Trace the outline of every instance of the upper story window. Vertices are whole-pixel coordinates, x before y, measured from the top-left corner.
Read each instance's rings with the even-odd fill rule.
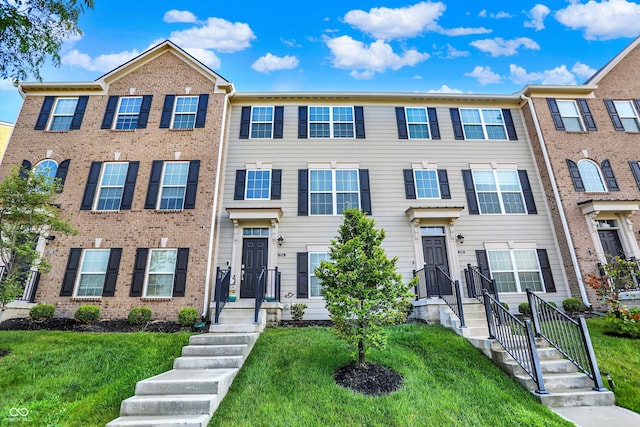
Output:
[[[547,98],[547,102],[556,130],[580,132],[585,131],[596,131],[597,127],[590,109],[587,99],[579,98],[575,100],[557,100],[553,98]]]
[[[198,96],[177,96],[176,99],[171,127],[174,129],[193,129],[195,125],[196,116],[198,105]]]
[[[55,180],[58,168],[58,164],[53,160],[47,159],[40,162],[34,167],[33,171],[34,175],[38,175],[43,176],[45,181],[49,184]]]
[[[165,95],[159,128],[184,129],[188,129],[201,128],[205,127],[206,117],[208,105],[208,94],[202,94],[194,96],[189,96]]]
[[[78,101],[78,98],[57,98],[53,110],[50,121],[48,130],[55,131],[65,131],[70,129],[71,125]]]
[[[247,170],[245,195],[245,199],[264,200],[270,199],[271,177],[271,170],[265,169],[261,170]]]
[[[431,107],[427,108],[419,107],[395,107],[396,119],[399,139],[430,139],[437,140],[441,139],[436,108]]]
[[[324,170],[312,169],[309,172],[310,215],[332,215],[341,214],[344,209],[348,207],[359,209],[359,205],[360,195],[359,175],[357,169],[328,169]]]
[[[117,117],[115,125],[115,129],[120,130],[132,130],[137,128],[142,102],[142,97],[120,97],[117,113]]]
[[[271,138],[273,129],[273,107],[252,107],[251,114],[251,138]]]
[[[638,114],[638,108],[640,105],[640,100],[620,100],[614,101],[610,99],[605,99],[604,102],[613,124],[616,131],[636,132],[640,132],[640,122]]]
[[[352,107],[309,107],[309,134],[310,138],[354,138],[354,119]]]
[[[576,102],[571,100],[558,100],[557,103],[564,126],[566,131],[583,131],[584,127]]]
[[[424,108],[405,108],[406,120],[408,131],[408,135],[409,139],[429,139],[429,126],[427,116],[427,110]]]
[[[434,169],[413,169],[416,194],[417,199],[440,199],[440,183],[438,177],[438,171]]]
[[[473,170],[473,180],[475,184],[475,189],[481,214],[522,214],[526,213],[525,204],[518,174],[516,170]]]
[[[200,164],[200,160],[184,161],[167,161],[155,160],[153,162],[144,209],[169,210],[195,209],[196,197]]]
[[[116,211],[120,209],[129,164],[120,162],[104,163],[99,185],[98,195],[94,209],[100,211]]]
[[[62,97],[46,96],[43,101],[34,129],[37,130],[64,131],[80,129],[83,118],[88,102],[89,96],[69,97]]]
[[[607,192],[599,167],[592,161],[587,159],[583,159],[578,162],[578,169],[586,192]]]
[[[603,160],[600,166],[594,161],[587,159],[582,159],[577,163],[567,158],[566,161],[575,190],[579,192],[595,192],[620,191],[611,163],[608,159]]]
[[[477,139],[506,140],[507,138],[506,129],[501,109],[460,109],[460,114],[464,131],[465,139]]]
[[[492,278],[495,279],[498,291],[503,293],[508,292],[525,292],[527,288],[537,292],[544,292],[543,282],[538,257],[535,249],[526,249],[524,250],[488,250],[487,254]]]

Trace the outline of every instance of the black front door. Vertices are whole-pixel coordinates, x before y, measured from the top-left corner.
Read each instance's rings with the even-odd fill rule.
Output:
[[[267,254],[268,238],[245,238],[243,241],[242,264],[242,276],[240,288],[240,298],[255,298],[256,290],[256,282],[263,268],[267,266]]]
[[[425,267],[427,274],[427,287],[429,296],[436,296],[440,294],[445,295],[452,295],[451,285],[448,280],[442,280],[442,276],[437,274],[436,267],[440,267],[449,275],[449,270],[446,247],[445,236],[426,236],[422,238],[423,251],[425,263]],[[438,276],[441,280],[440,287],[440,293],[438,290]]]
[[[608,259],[615,256],[619,256],[626,259],[619,237],[618,230],[608,230],[598,230],[598,234],[606,257]]]

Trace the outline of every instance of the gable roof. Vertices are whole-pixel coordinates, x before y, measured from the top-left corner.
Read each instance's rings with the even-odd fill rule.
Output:
[[[640,44],[640,36],[638,36],[623,50],[619,54],[613,58],[599,70],[590,78],[585,82],[585,85],[596,85],[623,59]]]

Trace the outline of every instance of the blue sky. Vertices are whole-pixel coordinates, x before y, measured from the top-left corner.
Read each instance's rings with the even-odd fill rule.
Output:
[[[319,2],[280,0],[276,2],[245,0],[241,2],[185,1],[156,0],[148,1],[95,0],[95,8],[81,16],[80,25],[84,34],[64,43],[61,68],[46,67],[42,73],[44,82],[73,81],[91,81],[165,39],[169,38],[235,85],[240,92],[350,91],[355,92],[448,92],[500,94],[517,92],[526,84],[581,84],[640,34],[640,3],[624,0],[517,1],[461,0],[442,1],[388,0],[347,2],[326,0]],[[15,122],[22,100],[10,81],[0,81],[0,121]]]

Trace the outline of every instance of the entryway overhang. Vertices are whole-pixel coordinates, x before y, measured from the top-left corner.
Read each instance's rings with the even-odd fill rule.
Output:
[[[586,200],[588,201],[578,202],[578,205],[581,209],[583,214],[586,215],[603,212],[622,214],[631,214],[632,212],[640,210],[640,200]]]
[[[262,220],[279,222],[282,217],[282,209],[278,207],[274,208],[268,207],[270,208],[226,208],[230,219],[235,222],[242,221],[249,221],[253,220],[258,221]]]
[[[405,212],[411,222],[415,220],[431,220],[435,219],[444,220],[448,222],[452,222],[459,218],[464,207],[465,206],[453,206],[449,207],[445,206],[443,207],[410,207]]]

